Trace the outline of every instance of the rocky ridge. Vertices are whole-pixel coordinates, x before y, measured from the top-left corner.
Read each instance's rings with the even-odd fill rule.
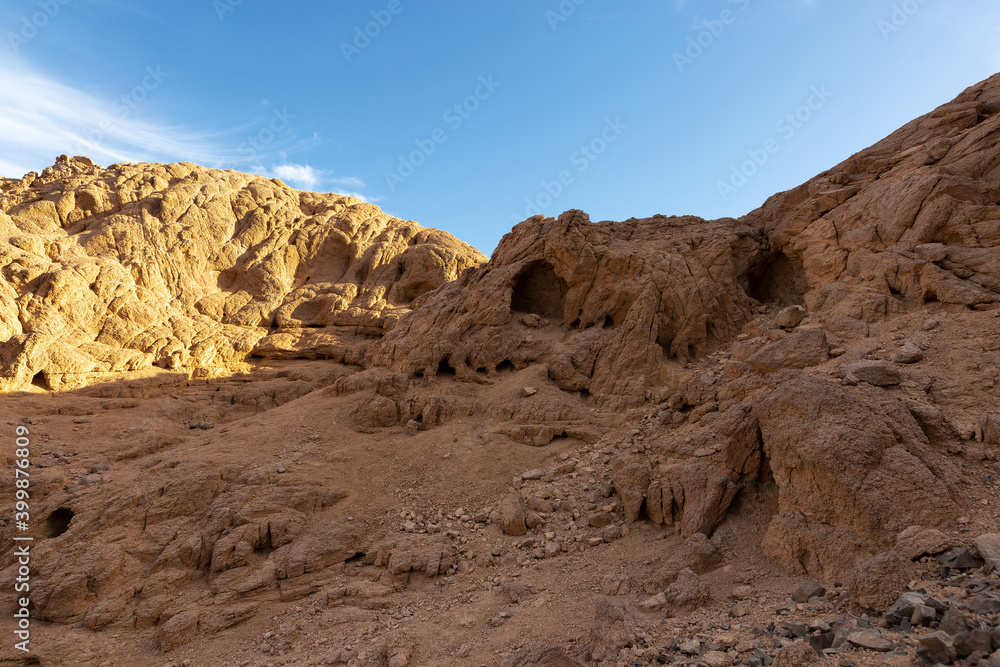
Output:
[[[515,665],[602,665],[997,664],[995,574],[1000,433],[1000,256],[1000,75],[737,221],[670,218],[593,223],[580,211],[525,221],[506,236],[489,260],[447,235],[390,218],[355,199],[295,192],[272,180],[184,165],[118,165],[102,170],[83,158],[63,159],[44,173],[0,184],[2,366],[5,410],[36,437],[34,605],[39,621],[66,629],[40,640],[40,664],[118,664],[135,653],[180,664]],[[0,519],[6,545],[15,527]]]
[[[364,358],[366,344],[399,318],[417,297],[442,285],[485,258],[448,234],[386,216],[376,207],[352,198],[294,191],[279,181],[228,171],[208,170],[191,164],[95,166],[89,159],[61,156],[53,168],[0,182],[0,262],[3,272],[0,320],[0,381],[7,390],[22,389],[35,381],[53,389],[67,389],[113,378],[111,374],[154,367],[189,370],[202,376],[245,368],[248,358],[330,358],[357,364]]]

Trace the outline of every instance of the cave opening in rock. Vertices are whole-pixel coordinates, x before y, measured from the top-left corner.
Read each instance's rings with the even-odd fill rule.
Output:
[[[448,362],[447,358],[443,358],[440,362],[438,366],[437,372],[437,376],[448,376],[452,377],[456,375],[456,371]]]
[[[556,274],[552,266],[546,262],[533,262],[514,281],[511,305],[512,311],[534,314],[558,321],[562,320],[568,284]]]
[[[739,516],[758,525],[766,526],[779,511],[779,491],[778,486],[774,478],[768,457],[761,451],[761,460],[755,477],[744,478],[741,488],[734,498],[727,513],[735,516]]]
[[[48,516],[46,521],[47,527],[47,536],[50,538],[58,537],[66,532],[75,514],[72,509],[63,507],[55,510]]]
[[[801,260],[792,258],[780,251],[769,256],[752,268],[747,274],[745,288],[748,296],[762,303],[775,303],[783,306],[804,305],[804,296],[808,288]]]
[[[509,360],[505,360],[496,366],[495,371],[498,373],[511,373],[516,371],[514,364]]]
[[[42,389],[46,390],[50,389],[49,385],[44,376],[44,372],[38,372],[33,376],[31,384]]]

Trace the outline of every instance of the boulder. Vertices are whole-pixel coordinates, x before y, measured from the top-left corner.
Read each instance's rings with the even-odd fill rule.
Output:
[[[528,528],[526,524],[526,508],[520,493],[515,491],[505,497],[500,506],[501,524],[501,528],[505,534],[515,536],[520,536],[526,534]]]

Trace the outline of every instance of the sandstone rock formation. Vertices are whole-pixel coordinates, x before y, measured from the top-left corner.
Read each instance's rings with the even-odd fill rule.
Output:
[[[128,634],[171,656],[222,642],[255,650],[247,665],[320,653],[326,664],[633,664],[670,657],[710,664],[803,664],[822,649],[883,651],[902,641],[885,635],[938,624],[948,660],[996,650],[986,627],[969,627],[933,593],[903,590],[914,578],[966,584],[978,596],[960,604],[982,617],[1000,612],[1000,603],[984,591],[995,580],[1000,424],[1000,74],[738,221],[682,217],[593,223],[580,211],[530,219],[512,229],[489,260],[449,235],[395,219],[355,199],[294,191],[273,180],[181,164],[96,166],[84,158],[63,158],[43,173],[0,183],[0,398],[11,425],[29,426],[38,448],[33,470],[34,618],[67,629],[43,646],[41,664],[102,664],[107,632]],[[795,609],[768,597],[774,590],[799,591],[804,575],[817,579]],[[845,610],[881,614],[895,600],[885,634]],[[311,633],[315,623],[340,627],[338,646],[320,644]],[[683,636],[696,607],[699,627],[726,628],[717,638]],[[817,614],[838,610],[842,617],[792,621],[803,605]],[[0,530],[7,558],[15,526],[5,519]],[[748,629],[775,621],[767,643]],[[16,573],[6,558],[0,584],[9,588]],[[274,626],[249,642],[240,628]]]
[[[569,211],[556,220],[536,217],[522,223],[505,236],[490,262],[434,294],[414,317],[405,318],[377,344],[372,363],[407,372],[434,375],[441,369],[452,369],[460,380],[475,380],[509,364],[517,370],[544,360],[551,379],[563,389],[613,399],[616,405],[642,405],[649,388],[665,382],[665,360],[689,360],[703,355],[735,337],[750,320],[751,302],[747,280],[764,240],[749,227],[728,219],[711,222],[689,217],[593,224],[581,211]]]
[[[41,174],[0,181],[0,260],[4,279],[0,286],[0,381],[6,389],[21,389],[36,381],[52,388],[73,388],[101,379],[101,375],[156,366],[214,372],[241,367],[249,357],[326,358],[361,363],[367,341],[395,322],[417,297],[444,284],[486,258],[448,234],[386,216],[378,208],[349,197],[298,192],[278,181],[227,171],[208,170],[189,164],[96,166],[88,159],[63,157]]]

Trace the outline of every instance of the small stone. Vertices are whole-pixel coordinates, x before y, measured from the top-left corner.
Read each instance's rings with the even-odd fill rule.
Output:
[[[1000,534],[995,533],[981,535],[973,541],[973,545],[978,553],[985,561],[990,571],[995,572],[1000,572]]]
[[[917,651],[918,655],[933,663],[951,664],[958,656],[951,637],[944,631],[939,630],[918,639],[920,646]]]
[[[704,664],[710,667],[730,667],[733,663],[733,659],[726,653],[719,651],[709,651],[699,657],[699,664]]]
[[[854,378],[858,381],[880,387],[892,386],[900,384],[902,377],[895,365],[887,361],[871,360],[862,360],[846,366],[846,375]]]
[[[921,361],[924,357],[923,351],[916,345],[912,343],[907,343],[892,353],[891,358],[894,362],[905,364],[912,364]]]
[[[792,329],[796,327],[805,319],[807,312],[802,306],[795,305],[784,309],[777,314],[775,321],[775,326],[782,329]]]
[[[868,631],[856,631],[850,633],[847,638],[848,642],[856,646],[869,650],[881,652],[887,652],[893,650],[893,644],[876,632]]]
[[[526,481],[535,480],[539,480],[546,475],[546,471],[541,469],[534,469],[528,471],[521,474],[521,478]]]
[[[892,605],[887,611],[885,616],[886,624],[890,627],[897,627],[905,621],[911,619],[917,607],[923,605],[925,596],[919,593],[911,592],[905,592]]]
[[[501,528],[505,534],[513,536],[520,536],[525,534],[528,528],[526,524],[526,510],[522,499],[519,493],[515,491],[507,496],[502,502],[499,508]]]
[[[808,628],[805,623],[794,621],[789,621],[782,624],[782,627],[787,636],[799,638],[805,636],[808,632]]]
[[[910,619],[911,625],[915,627],[925,626],[929,626],[932,622],[936,620],[936,611],[931,607],[921,604],[915,606]]]
[[[990,635],[987,630],[980,628],[976,628],[955,638],[955,647],[958,657],[965,658],[978,651],[988,655],[992,648]]]
[[[520,392],[522,397],[529,397],[534,395],[538,393],[538,389],[528,386],[530,387],[523,387]]]
[[[1000,598],[983,593],[977,596],[968,602],[967,606],[970,611],[977,614],[993,614],[1000,611]]]
[[[804,603],[814,597],[822,597],[826,592],[825,586],[814,580],[809,580],[804,583],[792,597],[794,602]]]
[[[728,613],[731,618],[740,618],[746,616],[750,613],[750,607],[745,604],[739,603],[730,607]]]
[[[701,642],[696,639],[691,639],[679,645],[678,649],[681,653],[687,655],[698,655],[701,650]]]
[[[666,606],[667,602],[665,594],[661,592],[639,603],[638,606],[641,610],[652,612],[661,610]]]
[[[814,632],[818,632],[825,633],[830,632],[832,628],[829,623],[826,622],[819,619],[817,619],[810,622],[808,627],[810,631]]]
[[[952,606],[944,614],[939,625],[938,629],[946,633],[950,636],[957,635],[968,628],[968,623],[964,614]]]
[[[977,569],[983,565],[982,561],[971,553],[968,549],[962,548],[957,548],[947,553],[939,559],[939,563],[943,566],[950,569],[962,572]]]

